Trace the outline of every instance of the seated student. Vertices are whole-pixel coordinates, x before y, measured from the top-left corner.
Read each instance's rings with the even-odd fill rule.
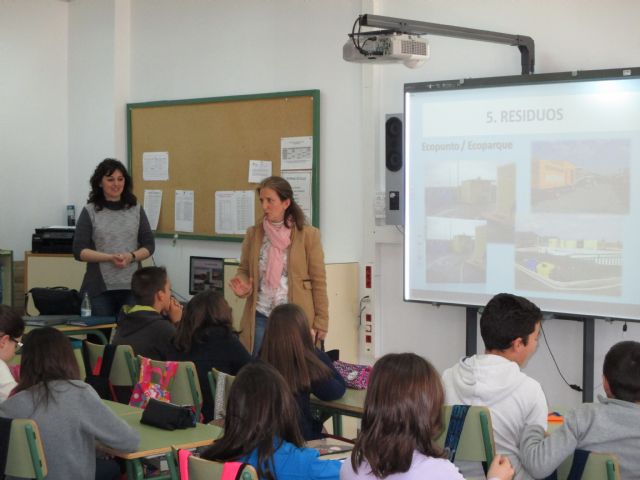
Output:
[[[79,379],[79,368],[69,340],[62,332],[50,327],[32,330],[25,338],[22,356],[20,381],[12,396],[0,405],[0,416],[12,418],[29,418],[35,420],[40,431],[48,467],[47,480],[92,479],[96,476],[96,462],[95,447],[97,441],[115,450],[127,452],[135,451],[139,443],[139,435],[105,405],[92,387]]]
[[[130,345],[136,354],[156,360],[166,360],[169,353],[173,351],[171,341],[175,333],[175,324],[180,321],[182,314],[182,306],[171,294],[171,286],[165,267],[150,266],[137,270],[132,277],[131,289],[137,305],[123,307],[118,320],[118,325],[112,343],[116,345]]]
[[[497,452],[508,456],[516,472],[516,480],[532,478],[521,466],[519,455],[519,442],[525,424],[534,424],[546,429],[548,409],[545,396],[539,383],[522,372],[521,368],[536,351],[542,314],[537,306],[525,298],[501,292],[492,298],[484,308],[480,320],[481,335],[485,345],[485,353],[463,358],[454,366],[443,373],[443,381],[447,404],[483,405],[489,407],[491,413]],[[471,465],[461,465],[460,469],[465,476],[477,476],[480,472]]]
[[[209,389],[204,387],[208,384],[208,373],[213,367],[234,377],[242,367],[251,360],[251,356],[240,342],[237,333],[233,330],[232,321],[232,310],[221,293],[209,289],[194,296],[186,306],[181,320],[178,324],[173,342],[174,350],[167,355],[168,360],[193,361],[196,367],[203,393],[203,403],[202,412],[206,423],[213,419],[213,400]]]
[[[224,428],[224,436],[218,440],[202,454],[203,458],[222,462],[235,461],[249,463],[256,469],[261,480],[338,479],[340,462],[333,460],[320,460],[317,449],[303,448],[303,440],[299,427],[296,403],[290,389],[282,376],[271,366],[263,362],[254,362],[242,368],[231,387],[229,396]]]
[[[383,479],[404,480],[419,479],[464,480],[457,468],[445,458],[444,452],[434,443],[443,428],[441,414],[444,398],[443,387],[438,373],[428,361],[412,353],[386,354],[375,363],[370,377],[365,401],[360,433],[355,444],[350,460],[343,463],[340,473],[341,480],[366,480]],[[508,458],[496,454],[488,473],[488,478],[494,480],[510,480],[514,475]]]
[[[323,352],[314,347],[309,324],[302,308],[293,304],[283,304],[274,308],[269,316],[260,353],[260,359],[274,366],[283,376],[292,389],[300,410],[301,429],[305,440],[321,438],[322,423],[311,415],[310,396],[312,394],[322,400],[328,401],[337,399],[343,396],[346,389],[344,380],[334,367],[329,357]]]
[[[15,355],[17,350],[20,345],[25,326],[24,322],[18,310],[5,305],[0,305],[0,402],[6,400],[11,392],[17,385],[17,384],[7,364]]]
[[[611,347],[605,357],[603,368],[603,387],[607,397],[598,397],[599,403],[585,403],[565,416],[563,425],[545,438],[543,428],[538,425],[526,425],[520,444],[522,463],[537,478],[547,477],[576,449],[615,454],[618,458],[623,480],[640,479],[640,343],[635,341],[622,341]]]

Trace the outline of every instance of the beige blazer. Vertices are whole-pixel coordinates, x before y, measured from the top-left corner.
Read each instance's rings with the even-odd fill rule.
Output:
[[[323,251],[320,239],[320,233],[317,228],[305,225],[301,231],[293,227],[288,254],[288,296],[289,302],[299,305],[304,311],[310,323],[310,328],[323,331],[328,331],[328,299],[326,287],[326,276]],[[260,283],[259,274],[259,254],[265,233],[261,222],[247,230],[243,243],[240,264],[237,274],[246,280],[253,278],[253,290],[246,298],[246,302],[241,323],[241,330],[240,340],[250,353],[253,348],[257,292]]]

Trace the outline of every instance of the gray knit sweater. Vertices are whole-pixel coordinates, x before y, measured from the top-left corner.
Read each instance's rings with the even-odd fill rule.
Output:
[[[143,208],[139,204],[127,209],[123,208],[122,202],[107,202],[102,210],[96,211],[93,204],[87,204],[81,212],[75,232],[73,246],[74,257],[79,261],[81,251],[86,248],[107,253],[130,252],[144,246],[152,255],[155,248],[155,240],[146,215]],[[127,267],[123,269],[117,268],[109,262],[88,263],[81,290],[88,292],[90,297],[96,296],[107,290],[113,290],[130,289],[131,277],[138,267],[138,262],[133,262]]]
[[[12,418],[32,418],[37,424],[41,433],[48,469],[47,480],[95,480],[95,445],[97,441],[114,449],[127,452],[135,451],[139,443],[139,435],[104,404],[92,387],[81,381],[49,381],[52,396],[47,403],[39,402],[35,406],[34,395],[39,399],[41,390],[37,386],[14,395],[0,405],[0,416]]]
[[[553,472],[576,448],[601,453],[614,453],[618,458],[621,469],[621,477],[625,480],[640,480],[640,404],[613,399],[598,397],[599,403],[586,403],[566,415],[562,426],[545,439],[544,431],[540,426],[530,425],[526,426],[520,442],[521,460],[526,469],[536,478],[544,478]]]

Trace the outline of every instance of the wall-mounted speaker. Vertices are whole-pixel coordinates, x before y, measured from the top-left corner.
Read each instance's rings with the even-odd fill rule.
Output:
[[[404,166],[403,143],[403,114],[388,114],[385,118],[385,163],[386,221],[386,225],[403,225],[404,219]]]

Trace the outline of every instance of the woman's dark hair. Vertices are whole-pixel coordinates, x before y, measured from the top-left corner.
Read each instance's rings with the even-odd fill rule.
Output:
[[[104,176],[112,175],[116,170],[120,171],[124,177],[125,183],[121,198],[124,207],[129,208],[137,204],[137,199],[133,192],[133,184],[132,179],[124,165],[119,160],[108,158],[98,164],[93,174],[90,179],[91,190],[88,199],[88,203],[92,203],[97,211],[102,210],[105,206],[107,201],[101,186],[101,182]]]
[[[439,374],[431,364],[421,357],[412,353],[386,354],[376,362],[372,370],[366,395],[360,433],[353,450],[351,460],[355,472],[365,459],[376,478],[384,478],[394,473],[408,472],[412,462],[413,452],[417,451],[427,456],[440,458],[444,457],[444,453],[433,443],[443,428],[441,412],[444,401],[444,393]]]
[[[268,188],[275,191],[281,201],[290,200],[290,205],[285,211],[285,219],[289,227],[295,225],[298,230],[302,230],[305,224],[305,216],[301,208],[295,201],[292,188],[288,181],[281,177],[277,176],[272,176],[263,180],[259,185],[257,189],[259,195],[262,188]]]
[[[275,440],[288,442],[298,447],[302,447],[304,442],[299,426],[297,404],[285,380],[272,366],[260,361],[248,364],[241,369],[230,389],[224,425],[224,436],[218,440],[202,454],[202,458],[223,462],[236,460],[257,450],[258,465],[256,469],[260,479],[275,480],[277,474],[273,470],[272,460],[274,453],[280,446]]]
[[[50,396],[49,382],[57,380],[80,380],[79,367],[69,339],[62,332],[50,327],[44,327],[30,331],[23,339],[23,343],[20,374],[20,381],[15,389],[15,393],[37,386],[41,388],[39,392],[41,396],[36,403],[42,400],[46,403]]]
[[[215,326],[224,327],[229,335],[235,333],[232,324],[232,310],[222,294],[216,291],[211,290],[207,290],[197,294],[189,301],[184,310],[181,321],[178,323],[176,333],[173,342],[178,351],[190,353],[193,343],[199,341],[199,335],[206,329]]]
[[[23,335],[25,328],[25,324],[18,309],[5,305],[0,305],[0,334],[7,335],[14,339],[21,337]]]
[[[621,341],[612,346],[605,356],[603,367],[603,373],[609,385],[612,394],[617,399],[635,403],[640,401],[640,343],[636,341]]]
[[[260,359],[275,367],[282,375],[295,394],[304,391],[310,391],[311,383],[331,377],[332,372],[317,356],[311,335],[309,323],[302,308],[294,304],[282,304],[273,309],[268,319],[260,352]]]

